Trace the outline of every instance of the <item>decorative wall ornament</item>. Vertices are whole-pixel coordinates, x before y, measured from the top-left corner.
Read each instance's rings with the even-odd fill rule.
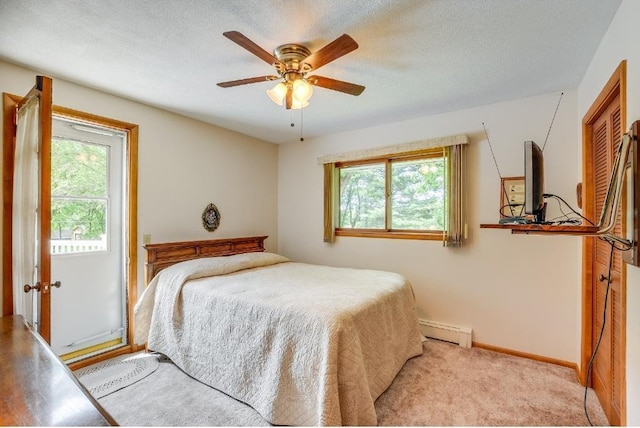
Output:
[[[206,230],[211,232],[215,231],[218,227],[220,223],[221,216],[219,211],[215,204],[211,203],[203,210],[202,218],[202,222],[203,226]]]

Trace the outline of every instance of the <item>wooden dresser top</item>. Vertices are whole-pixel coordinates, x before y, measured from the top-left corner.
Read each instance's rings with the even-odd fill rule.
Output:
[[[53,352],[43,339],[28,328],[21,316],[0,317],[0,425],[5,426],[102,426],[117,425],[113,419],[83,387],[68,368]]]

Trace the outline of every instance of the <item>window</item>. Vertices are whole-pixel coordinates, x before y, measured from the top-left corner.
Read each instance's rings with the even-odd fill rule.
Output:
[[[338,235],[383,234],[437,234],[436,239],[440,239],[445,228],[444,220],[447,203],[445,188],[445,163],[442,149],[435,149],[423,154],[407,158],[402,156],[376,160],[358,161],[336,164],[338,180],[339,198],[338,222],[336,231]]]
[[[112,244],[120,248],[121,229],[124,212],[122,202],[124,178],[123,162],[125,158],[126,135],[121,130],[112,128],[96,123],[82,121],[74,118],[52,115],[51,164],[51,254],[55,255],[102,252],[112,250]]]
[[[320,160],[325,169],[325,241],[332,243],[336,236],[376,237],[410,239],[443,240],[447,245],[456,246],[461,245],[465,228],[463,210],[464,200],[462,196],[463,180],[462,170],[463,158],[463,146],[466,142],[466,135],[462,143],[437,147],[421,148],[409,151],[402,151],[403,146],[397,146],[370,151],[326,157]]]
[[[108,205],[107,188],[108,147],[84,142],[59,139],[52,139],[52,164],[51,231],[53,254],[106,250],[107,203]]]

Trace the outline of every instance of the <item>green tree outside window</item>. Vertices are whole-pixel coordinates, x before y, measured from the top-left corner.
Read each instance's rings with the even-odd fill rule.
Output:
[[[84,142],[58,139],[53,139],[52,144],[52,164],[51,185],[52,189],[51,214],[51,232],[53,240],[60,239],[100,240],[106,232],[106,226],[108,203],[108,191],[107,187],[109,147]]]

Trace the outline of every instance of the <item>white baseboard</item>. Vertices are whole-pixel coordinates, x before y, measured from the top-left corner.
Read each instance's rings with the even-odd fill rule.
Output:
[[[453,343],[459,344],[459,346],[468,348],[472,346],[472,329],[469,327],[460,327],[428,320],[420,319],[419,323],[421,327],[421,332],[424,336]]]

